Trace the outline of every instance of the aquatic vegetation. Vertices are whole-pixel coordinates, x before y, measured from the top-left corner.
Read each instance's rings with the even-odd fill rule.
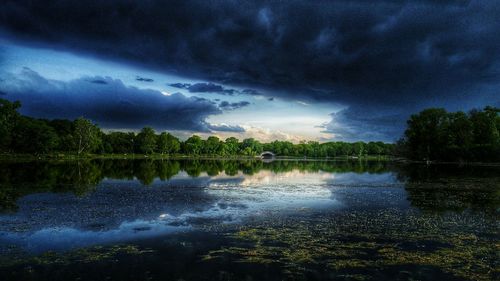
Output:
[[[419,182],[408,182],[405,187],[408,194],[408,198],[412,204],[422,210],[434,212],[443,212],[451,210],[456,211],[464,211],[470,209],[476,209],[493,214],[497,215],[500,208],[500,178],[496,177],[480,178],[472,178],[439,178],[431,181]]]
[[[42,265],[40,266],[55,265],[67,265],[77,263],[91,263],[103,261],[111,261],[120,255],[139,255],[154,252],[150,249],[140,249],[138,246],[129,244],[125,244],[121,245],[115,245],[106,247],[102,246],[98,246],[80,249],[68,252],[59,252],[49,251],[40,255],[32,256],[25,253],[19,250],[17,251],[16,255],[10,255],[9,258],[0,258],[0,267],[5,267],[14,266],[20,264],[28,264],[32,266]]]
[[[238,247],[225,247],[211,252],[204,256],[204,260],[217,259],[227,254],[240,262],[269,264],[277,263],[284,269],[293,274],[300,275],[319,266],[329,268],[333,272],[355,274],[357,279],[368,278],[372,269],[382,270],[393,267],[415,266],[420,267],[432,267],[459,278],[475,280],[492,280],[499,275],[498,264],[498,256],[500,245],[496,242],[494,222],[482,217],[465,218],[459,214],[445,217],[422,215],[415,212],[401,213],[394,211],[372,213],[364,212],[347,213],[336,217],[307,218],[308,220],[290,220],[278,222],[265,221],[254,226],[247,226],[228,235]],[[476,222],[468,226],[471,219]]]

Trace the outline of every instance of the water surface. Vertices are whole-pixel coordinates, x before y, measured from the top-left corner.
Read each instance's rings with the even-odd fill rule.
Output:
[[[270,163],[259,161],[175,160],[92,160],[75,161],[0,162],[0,280],[307,280],[436,280],[494,280],[499,278],[499,247],[500,167],[440,165],[404,165],[387,162],[345,161],[274,161]]]

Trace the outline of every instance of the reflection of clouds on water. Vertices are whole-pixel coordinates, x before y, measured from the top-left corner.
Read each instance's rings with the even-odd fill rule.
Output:
[[[372,182],[395,182],[393,174],[372,174],[313,172],[295,170],[284,172],[262,170],[250,175],[239,172],[234,175],[228,175],[223,172],[215,176],[210,176],[202,171],[197,178],[190,176],[185,172],[181,172],[166,181],[154,180],[150,186],[142,186],[137,179],[128,181],[108,179],[99,184],[94,191],[80,198],[72,193],[53,193],[31,194],[18,200],[19,210],[15,213],[0,215],[0,245],[15,244],[26,250],[36,252],[50,250],[63,250],[85,246],[153,237],[204,226],[212,226],[224,223],[238,223],[247,217],[311,210],[337,209],[353,202],[348,194],[356,194],[357,198],[363,198],[363,193],[358,193],[356,189],[340,191],[331,187],[337,184],[364,184]],[[384,197],[376,199],[384,202]]]
[[[407,200],[407,193],[405,189],[393,186],[365,186],[359,185],[351,186],[346,185],[346,186],[331,186],[332,198],[333,198],[341,202],[346,207],[350,209],[375,209],[398,208],[407,208],[411,205]]]
[[[0,242],[3,244],[13,244],[21,247],[30,252],[38,253],[50,250],[54,251],[74,249],[76,248],[113,242],[127,241],[128,240],[154,237],[159,235],[176,232],[188,229],[188,226],[183,226],[171,225],[160,220],[145,221],[141,220],[137,220],[132,222],[124,222],[117,227],[106,231],[96,231],[86,230],[68,227],[51,227],[27,233],[23,232],[0,232]]]
[[[346,173],[339,173],[334,176],[331,180],[327,180],[328,184],[336,185],[340,185],[373,186],[387,186],[396,185],[403,186],[397,179],[395,174],[389,172],[376,174],[370,173],[360,173],[348,172]]]
[[[333,178],[333,174],[324,172],[310,173],[295,170],[287,172],[277,173],[270,171],[260,171],[252,175],[246,175],[240,174],[236,176],[243,179],[241,183],[237,186],[223,184],[219,181],[210,185],[209,193],[218,198],[222,198],[229,201],[240,200],[254,209],[258,209],[262,208],[271,209],[284,210],[288,208],[317,207],[327,204],[332,204],[331,196],[331,192],[324,183],[327,179]]]
[[[322,184],[326,180],[333,178],[335,174],[320,171],[316,173],[313,173],[296,170],[285,172],[275,173],[275,172],[263,170],[256,174],[245,178],[241,185],[248,186],[264,184],[279,184],[281,185],[290,184],[294,185],[299,184]]]
[[[361,173],[348,172],[335,174],[335,177],[326,181],[332,193],[332,197],[340,201],[343,205],[360,209],[381,208],[407,208],[409,204],[406,199],[407,195],[403,184],[397,180],[396,174],[390,172],[374,174],[365,172]]]

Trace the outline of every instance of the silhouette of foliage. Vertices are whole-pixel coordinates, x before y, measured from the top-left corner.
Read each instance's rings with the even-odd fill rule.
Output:
[[[447,112],[443,109],[437,108],[426,109],[418,114],[412,115],[408,121],[408,126],[403,139],[399,142],[397,151],[403,155],[413,160],[442,161],[500,161],[500,109],[492,107],[486,107],[482,110],[472,110],[467,114],[463,112]]]

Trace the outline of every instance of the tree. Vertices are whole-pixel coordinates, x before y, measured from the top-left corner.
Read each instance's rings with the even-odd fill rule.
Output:
[[[141,130],[141,132],[137,135],[136,140],[136,144],[139,152],[142,153],[147,154],[151,154],[155,152],[157,148],[157,137],[154,130],[150,127],[146,127]]]
[[[352,144],[352,151],[353,155],[354,155],[358,157],[362,157],[365,153],[365,144],[362,142],[354,142],[356,143]]]
[[[20,116],[20,115],[17,111],[21,106],[20,102],[16,101],[17,102],[11,102],[4,99],[0,99],[0,150],[9,151],[12,141],[12,131],[16,123]]]
[[[398,142],[395,150],[399,153],[403,152],[409,158],[417,160],[476,161],[496,161],[500,160],[500,134],[499,130],[500,118],[500,109],[492,107],[486,107],[482,110],[472,110],[468,115],[462,112],[455,112],[449,113],[442,109],[428,109],[412,116],[408,122],[408,127],[402,141]]]
[[[408,121],[408,127],[405,132],[405,136],[408,142],[410,153],[412,153],[411,158],[421,160],[434,160],[439,158],[441,150],[447,142],[446,136],[444,133],[448,123],[447,112],[441,108],[431,108],[423,111],[416,115],[412,115]]]
[[[100,145],[102,140],[100,139],[101,132],[99,128],[89,120],[81,117],[74,121],[73,142],[78,155],[85,153],[93,152]]]
[[[208,137],[205,143],[204,150],[206,154],[213,155],[220,153],[221,149],[222,151],[222,146],[220,141],[218,137],[214,136],[209,136],[211,137]]]
[[[339,155],[342,156],[347,156],[351,154],[352,148],[350,144],[345,142],[339,142],[339,149],[338,147]]]
[[[233,137],[230,137],[225,140],[225,150],[227,154],[232,155],[236,155],[238,154],[239,146],[239,141],[237,138]]]
[[[135,134],[132,132],[127,133],[123,132],[111,132],[102,138],[104,143],[103,145],[106,152],[111,153],[133,153],[134,151]]]
[[[384,150],[383,143],[375,142],[369,142],[366,146],[366,148],[367,154],[372,155],[381,155]]]
[[[203,147],[203,143],[202,139],[198,136],[197,135],[193,135],[185,141],[184,146],[184,150],[187,154],[191,154],[196,155],[200,154]]]
[[[500,118],[499,115],[500,109],[491,107],[485,107],[483,111],[475,110],[470,111],[470,120],[473,126],[473,136],[475,144],[492,145],[492,146],[497,145],[500,139],[499,134],[500,136],[499,129],[497,126]]]
[[[64,119],[56,119],[47,121],[48,125],[53,128],[57,135],[59,140],[59,143],[56,150],[62,152],[66,151],[70,151],[74,148],[72,147],[73,143],[74,122]]]
[[[262,153],[262,144],[256,140],[252,138],[246,138],[248,139],[244,139],[240,146],[240,150],[243,155],[246,155],[251,156],[256,155]]]
[[[58,144],[59,140],[55,130],[44,121],[22,116],[24,117],[20,117],[13,130],[12,134],[15,140],[12,146],[15,152],[38,154],[48,153],[54,151]]]
[[[482,111],[474,110],[470,112],[470,119],[473,129],[473,144],[471,153],[476,160],[483,161],[487,160],[492,161],[496,161],[500,160],[500,108],[486,107]]]
[[[446,159],[449,160],[454,160],[454,161],[468,158],[471,155],[468,155],[472,145],[473,141],[473,127],[472,123],[466,113],[459,111],[461,112],[448,113],[449,120],[446,134],[447,136],[447,141],[444,153]]]
[[[308,141],[307,143],[307,147],[308,155],[306,156],[313,157],[318,157],[320,153],[320,146],[319,142],[315,141]]]
[[[176,137],[169,133],[163,132],[162,132],[158,138],[158,149],[160,153],[165,154],[163,153],[170,154],[177,153],[180,149],[180,142]]]

